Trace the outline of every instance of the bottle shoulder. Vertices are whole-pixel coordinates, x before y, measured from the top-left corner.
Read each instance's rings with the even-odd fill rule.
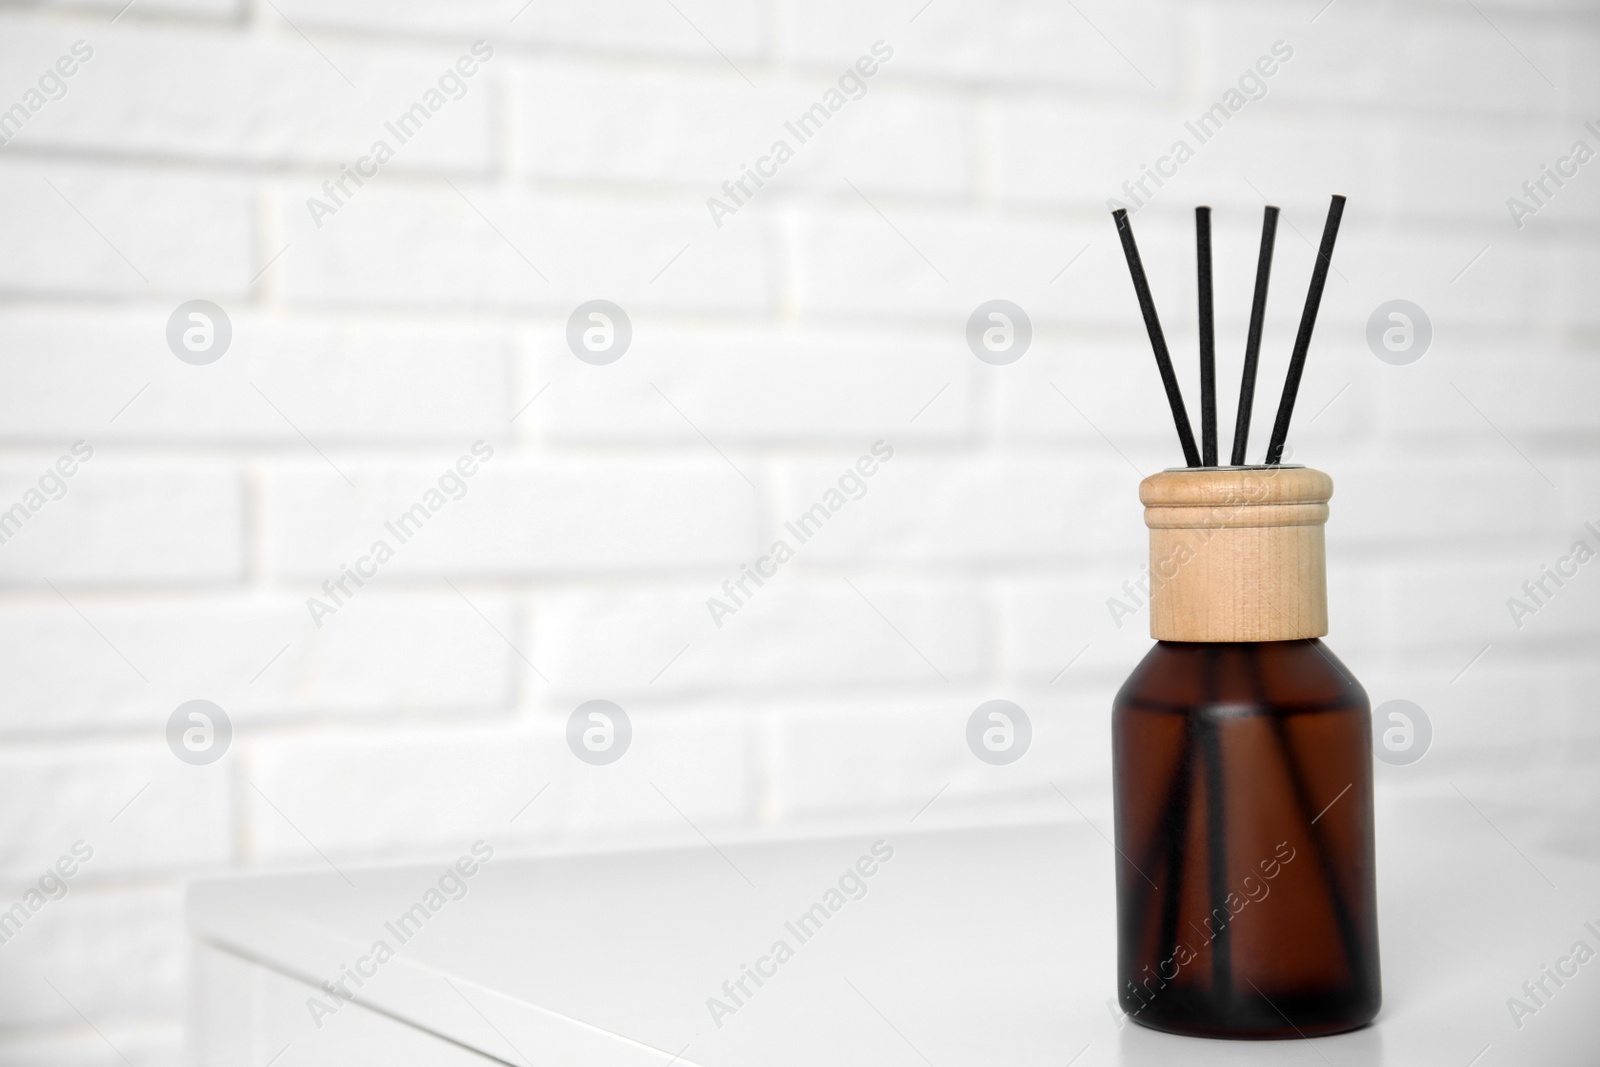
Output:
[[[1293,641],[1250,643],[1211,643],[1157,642],[1135,668],[1118,693],[1115,706],[1119,708],[1133,704],[1183,710],[1205,705],[1260,706],[1289,710],[1348,709],[1371,710],[1365,691],[1350,669],[1317,638]]]

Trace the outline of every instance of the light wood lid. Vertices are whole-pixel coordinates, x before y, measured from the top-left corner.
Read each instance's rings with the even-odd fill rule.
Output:
[[[1327,635],[1324,529],[1333,488],[1330,476],[1307,467],[1169,469],[1146,478],[1139,487],[1150,535],[1150,584],[1151,636],[1159,640],[1203,642],[1244,642],[1290,640]]]

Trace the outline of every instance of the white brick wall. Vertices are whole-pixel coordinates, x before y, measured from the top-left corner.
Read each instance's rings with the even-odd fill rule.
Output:
[[[1179,458],[1105,206],[1280,39],[1294,54],[1137,215],[1138,236],[1193,405],[1192,204],[1215,206],[1223,427],[1231,415],[1263,197],[1284,205],[1251,456],[1263,449],[1328,193],[1351,198],[1299,406],[1294,456],[1334,474],[1331,643],[1379,700],[1416,700],[1433,718],[1436,750],[1415,767],[1379,767],[1379,786],[1398,797],[1466,790],[1519,844],[1593,854],[1600,787],[1599,564],[1586,567],[1519,630],[1505,604],[1600,519],[1599,161],[1587,164],[1520,230],[1504,203],[1580,138],[1600,149],[1600,23],[1579,0],[1311,4],[777,0],[462,0],[76,0],[0,4],[0,113],[80,40],[94,53],[0,150],[0,510],[81,439],[95,454],[0,550],[0,907],[9,906],[79,839],[95,857],[0,950],[0,1064],[174,1063],[183,1038],[182,880],[252,866],[394,861],[485,837],[509,849],[552,840],[671,840],[845,820],[921,820],[1061,807],[1052,782],[1108,829],[1108,701],[1148,643],[1142,612],[1118,626],[1105,604],[1145,562],[1136,477]],[[895,448],[866,489],[719,628],[705,605],[877,440]],[[720,228],[705,206],[879,39],[894,53],[830,122]],[[480,440],[495,451],[454,499],[320,627],[306,604]],[[306,206],[481,38],[495,51],[411,142],[318,224]],[[590,698],[616,699],[632,714],[634,747],[614,766],[590,767],[565,748],[566,715]],[[1008,768],[978,763],[962,740],[972,707],[1001,696],[1029,709],[1035,747]],[[1036,326],[1031,351],[1004,368],[976,361],[962,339],[972,308],[994,297],[1021,303]],[[1434,323],[1433,349],[1411,367],[1379,363],[1363,338],[1372,309],[1395,297],[1422,304]],[[175,706],[198,697],[224,706],[236,731],[227,756],[200,768],[173,759],[162,733]],[[234,326],[230,351],[208,367],[179,362],[164,341],[168,315],[195,297],[221,303]],[[564,341],[572,309],[596,297],[620,303],[634,325],[630,351],[608,367],[579,362]]]

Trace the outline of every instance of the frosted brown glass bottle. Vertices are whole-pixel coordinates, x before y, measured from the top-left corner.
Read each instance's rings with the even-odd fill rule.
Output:
[[[1381,1001],[1375,894],[1370,704],[1362,687],[1320,639],[1328,632],[1323,532],[1333,485],[1327,474],[1301,467],[1175,469],[1147,477],[1139,488],[1150,536],[1152,649],[1121,688],[1114,705],[1113,736],[1120,1004],[1136,1023],[1179,1034],[1243,1038],[1311,1037],[1356,1028],[1373,1019]]]

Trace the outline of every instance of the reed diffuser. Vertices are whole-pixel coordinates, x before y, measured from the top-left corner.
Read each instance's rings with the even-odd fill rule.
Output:
[[[1280,463],[1344,205],[1336,195],[1329,210],[1264,464],[1244,464],[1278,212],[1266,207],[1230,463],[1218,467],[1209,208],[1196,208],[1202,417],[1198,449],[1126,213],[1113,214],[1187,465],[1145,477],[1139,488],[1150,533],[1151,635],[1157,642],[1123,685],[1113,705],[1113,736],[1120,1004],[1134,1022],[1179,1034],[1242,1038],[1305,1037],[1351,1029],[1371,1021],[1380,1005],[1374,860],[1370,706],[1363,688],[1320,639],[1328,631],[1324,539],[1333,481],[1321,471]]]

